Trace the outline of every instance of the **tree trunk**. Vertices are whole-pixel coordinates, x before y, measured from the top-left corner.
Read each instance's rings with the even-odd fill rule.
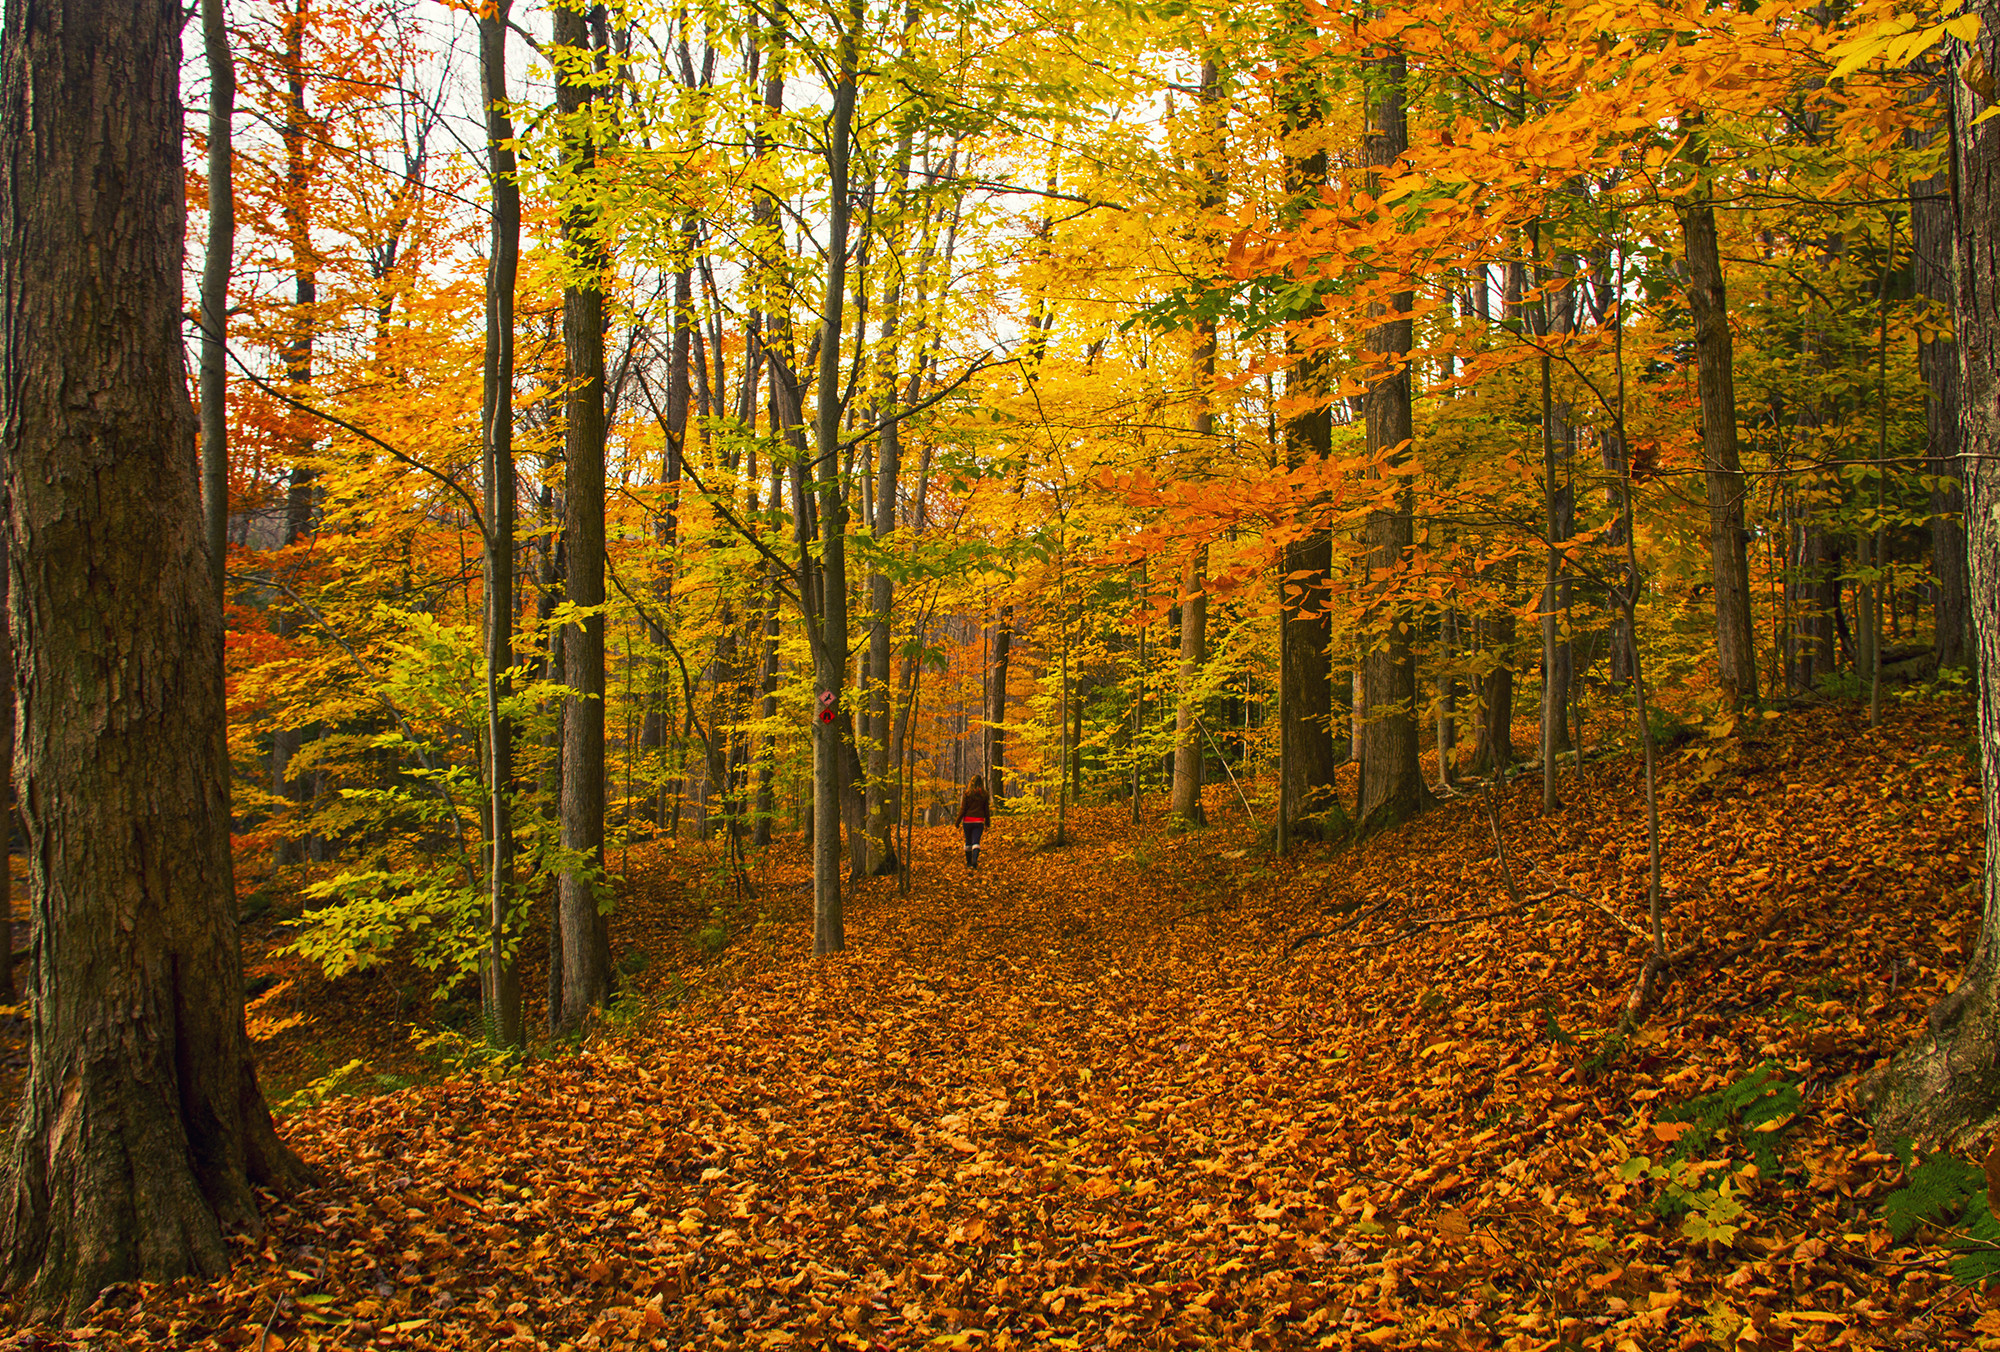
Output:
[[[1948,337],[1919,343],[1918,364],[1927,392],[1927,473],[1935,477],[1930,497],[1933,568],[1937,589],[1935,612],[1935,657],[1939,670],[1966,668],[1974,659],[1972,611],[1964,514],[1963,467],[1959,455],[1959,363],[1953,342]],[[1952,302],[1952,212],[1949,177],[1942,175],[1910,183],[1913,266],[1917,294],[1946,307]]]
[[[316,266],[310,210],[310,145],[313,133],[307,110],[304,34],[310,15],[310,0],[298,0],[285,17],[283,65],[287,80],[288,103],[281,134],[286,160],[286,183],[280,210],[292,253],[294,303],[290,330],[280,352],[294,397],[302,397],[312,381],[317,295]],[[310,460],[314,448],[310,434],[297,438],[288,478],[282,544],[287,550],[310,533],[317,473]],[[310,801],[309,782],[291,775],[291,764],[304,743],[303,729],[282,725],[274,731],[271,758],[273,794],[298,806]],[[291,597],[284,597],[274,609],[274,631],[282,638],[293,638],[300,626],[300,610]],[[306,857],[306,841],[289,834],[280,838],[275,853],[279,865],[298,863]]]
[[[0,284],[8,341],[0,351],[0,423],[7,443],[8,575],[20,715],[18,759],[31,862],[33,1054],[14,1135],[5,1219],[6,1281],[29,1315],[76,1319],[109,1283],[220,1273],[231,1261],[224,1230],[258,1223],[257,1186],[284,1190],[306,1181],[306,1169],[278,1139],[258,1086],[246,1032],[232,869],[221,628],[198,493],[197,450],[180,337],[184,227],[179,5],[171,0],[13,0],[0,39],[0,131],[11,165],[0,181]]]
[[[1887,1144],[1904,1137],[1962,1145],[1985,1137],[2000,1112],[2000,620],[1984,605],[1974,612],[1980,680],[1979,737],[1987,842],[1982,884],[1983,918],[1975,952],[1958,986],[1931,1009],[1926,1029],[1902,1051],[1872,1088],[1874,1137]],[[2000,67],[2000,0],[1974,0],[1979,27],[1974,43],[1949,42],[1957,207],[1953,240],[1953,308],[1960,383],[1960,443],[1969,495],[1973,503],[1992,503],[2000,493],[2000,121],[1976,123],[1987,101],[1971,84]],[[1976,510],[1967,517],[1972,595],[1990,598],[2000,593],[2000,521],[1991,510]]]
[[[1346,756],[1338,755],[1332,717],[1331,655],[1332,627],[1327,607],[1333,543],[1326,528],[1315,521],[1308,524],[1309,534],[1284,546],[1280,569],[1280,739],[1283,747],[1281,800],[1287,840],[1326,839],[1339,834],[1344,824],[1337,799],[1335,773]],[[1290,211],[1298,212],[1315,202],[1327,179],[1328,155],[1319,136],[1325,113],[1314,66],[1301,61],[1280,86],[1287,136],[1312,138],[1310,153],[1285,155],[1286,188]],[[1288,395],[1310,397],[1311,405],[1288,417],[1284,427],[1286,464],[1296,467],[1331,454],[1332,416],[1326,389],[1326,354],[1310,350],[1299,335],[1288,331]]]
[[[1395,505],[1370,512],[1364,527],[1370,574],[1391,579],[1380,585],[1374,609],[1381,636],[1370,636],[1362,662],[1363,713],[1359,752],[1363,768],[1357,815],[1360,832],[1371,833],[1404,821],[1424,808],[1428,794],[1420,770],[1412,609],[1396,595],[1399,584],[1392,576],[1403,567],[1414,539],[1409,488],[1395,489]],[[1412,341],[1413,292],[1401,291],[1388,301],[1397,315],[1371,327],[1365,337],[1369,352],[1385,359],[1385,371],[1372,377],[1364,398],[1366,446],[1371,456],[1389,451],[1394,465],[1407,459],[1412,432],[1411,383],[1408,354]],[[1408,144],[1405,98],[1406,60],[1399,48],[1369,60],[1364,161],[1371,170],[1393,166]]]
[[[563,948],[561,1031],[574,1032],[610,998],[611,982],[608,935],[598,896],[604,836],[605,786],[605,621],[601,612],[568,627],[564,640],[565,677],[575,695],[564,700],[560,826],[562,848],[585,862],[585,870],[564,871],[557,885]],[[604,603],[605,525],[604,300],[600,282],[606,262],[595,211],[581,192],[563,214],[564,243],[574,275],[563,291],[563,332],[566,363],[564,529],[566,599],[578,608],[601,608]],[[554,12],[553,41],[572,52],[559,66],[558,109],[567,120],[564,173],[583,183],[594,174],[596,151],[590,132],[579,124],[592,99],[590,33],[583,13],[559,5]]]
[[[235,222],[233,186],[233,114],[236,80],[222,0],[202,0],[203,39],[210,76],[208,132],[208,233],[200,293],[200,352],[199,387],[202,495],[208,552],[214,573],[213,584],[219,606],[225,601],[228,511],[228,456],[226,406],[226,345],[228,288],[232,265]]]
[[[1170,811],[1188,825],[1206,825],[1201,799],[1204,759],[1199,721],[1200,705],[1195,689],[1206,661],[1206,567],[1208,551],[1205,544],[1196,549],[1184,571],[1181,601],[1179,690],[1177,697]]]
[[[1004,604],[1000,610],[992,641],[991,685],[982,759],[990,800],[997,812],[1002,801],[1005,766],[1005,727],[1012,634],[1013,606]]]
[[[1484,776],[1503,771],[1517,759],[1511,739],[1514,697],[1514,646],[1516,638],[1516,617],[1510,609],[1476,617],[1475,631],[1482,652],[1493,663],[1478,680],[1478,721],[1472,766],[1473,773]]]
[[[814,863],[814,952],[819,957],[845,948],[843,903],[839,873],[842,746],[838,711],[848,649],[848,604],[845,548],[846,496],[840,474],[840,362],[851,207],[849,192],[850,145],[864,11],[862,0],[849,0],[839,43],[839,77],[834,90],[827,147],[829,174],[827,275],[816,386],[815,459],[814,476],[819,485],[822,542],[818,632],[813,643],[816,681],[822,716],[814,725],[815,816]]]
[[[488,1039],[498,1047],[517,1047],[525,1042],[513,881],[514,724],[501,707],[512,694],[516,487],[513,451],[514,298],[518,271],[520,203],[505,74],[506,19],[512,0],[500,0],[493,15],[480,19],[481,64],[492,209],[485,305],[486,321],[482,408],[485,530],[483,572],[488,755],[489,845],[488,949],[482,973],[482,1002]]]
[[[1711,570],[1715,593],[1718,678],[1726,698],[1734,705],[1756,700],[1757,692],[1756,659],[1752,633],[1744,509],[1746,486],[1740,463],[1733,377],[1733,342],[1728,323],[1726,292],[1710,189],[1704,181],[1688,201],[1678,204],[1689,274],[1688,297],[1694,323],[1704,468],[1709,509]],[[1701,115],[1682,117],[1682,127],[1689,129],[1688,158],[1705,175],[1707,158]]]

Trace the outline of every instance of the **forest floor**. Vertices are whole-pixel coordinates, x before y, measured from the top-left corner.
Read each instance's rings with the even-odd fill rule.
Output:
[[[1853,1096],[1863,1074],[1916,1032],[1977,934],[1981,835],[1969,705],[1897,705],[1875,731],[1850,707],[1786,715],[1670,755],[1663,805],[1670,947],[1695,949],[1633,1035],[1615,1031],[1644,954],[1645,833],[1634,757],[1564,773],[1562,811],[1541,817],[1539,778],[1521,776],[1499,793],[1498,825],[1522,900],[1510,900],[1480,798],[1458,798],[1359,848],[1270,858],[1226,783],[1207,800],[1218,825],[1181,834],[1112,805],[1075,814],[1072,846],[1042,850],[1052,817],[1001,817],[977,875],[964,874],[954,831],[918,831],[916,888],[871,882],[849,904],[845,955],[811,960],[804,852],[791,839],[756,873],[761,914],[707,962],[679,936],[638,977],[641,997],[576,1051],[389,1092],[339,1095],[287,1116],[283,1131],[329,1181],[281,1203],[226,1279],[113,1292],[74,1334],[19,1329],[4,1346],[311,1348],[955,1347],[1590,1348],[2000,1345],[1994,1299],[1952,1284],[1935,1232],[1894,1240],[1878,1215],[1904,1166],[1869,1142]],[[695,857],[634,852],[616,941],[712,924]],[[1679,1144],[1709,1166],[1681,1176],[1695,1205],[1675,1215],[1665,1162]]]

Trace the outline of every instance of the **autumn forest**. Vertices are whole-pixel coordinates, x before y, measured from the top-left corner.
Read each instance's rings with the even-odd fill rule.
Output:
[[[2000,515],[2000,384],[2000,4],[1844,3],[1119,4],[624,0],[7,0],[0,44],[0,441],[6,453],[13,941],[0,949],[0,1092],[13,1116],[0,1230],[6,1347],[1258,1347],[1645,1348],[2000,1344],[2000,883],[1984,861],[2000,795]]]

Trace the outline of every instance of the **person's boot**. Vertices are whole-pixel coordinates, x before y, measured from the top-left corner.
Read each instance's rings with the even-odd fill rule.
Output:
[[[969,846],[965,849],[966,865],[969,872],[976,868],[976,852]]]
[[[980,848],[975,845],[969,851],[969,865],[972,871],[978,871],[979,866]]]

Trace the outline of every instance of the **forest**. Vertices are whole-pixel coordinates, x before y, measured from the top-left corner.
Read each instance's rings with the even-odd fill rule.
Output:
[[[2000,516],[2000,384],[2000,2],[1326,2],[809,0],[7,0],[0,40],[0,444],[5,446],[12,935],[0,951],[0,1094],[12,1115],[0,1221],[0,1347],[1336,1347],[1583,1348],[2000,1345],[2000,879],[1986,863],[2000,796]]]

